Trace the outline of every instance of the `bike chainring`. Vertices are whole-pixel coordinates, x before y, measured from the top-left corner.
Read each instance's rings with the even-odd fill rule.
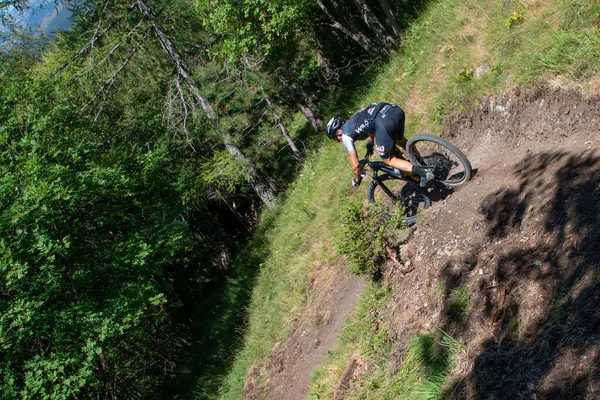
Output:
[[[430,155],[423,157],[423,162],[424,161],[427,167],[433,167],[433,172],[437,180],[445,180],[449,175],[452,169],[456,164],[445,155],[441,153],[435,152]]]

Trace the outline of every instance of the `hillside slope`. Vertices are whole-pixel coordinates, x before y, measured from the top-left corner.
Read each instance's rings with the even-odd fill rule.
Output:
[[[528,398],[598,398],[599,376],[596,367],[599,361],[600,282],[598,274],[600,234],[600,105],[598,98],[586,99],[574,91],[555,90],[542,86],[526,93],[518,89],[505,97],[485,99],[479,109],[451,120],[443,135],[463,148],[479,172],[468,185],[434,206],[411,240],[401,250],[404,259],[413,260],[417,268],[408,276],[390,275],[397,285],[389,323],[398,341],[394,359],[402,359],[402,338],[417,331],[443,329],[467,346],[460,356],[455,378],[450,389],[453,398],[506,398],[524,396]],[[466,287],[471,297],[467,314],[457,319],[450,293],[459,286]]]
[[[412,336],[442,330],[466,346],[458,355],[457,366],[445,386],[447,397],[472,399],[521,397],[542,399],[561,398],[597,398],[600,376],[596,367],[600,361],[600,279],[598,275],[600,234],[600,104],[597,98],[585,99],[578,92],[551,88],[544,85],[529,91],[517,89],[499,98],[485,98],[479,107],[448,122],[442,134],[465,151],[477,172],[472,181],[454,193],[434,192],[437,201],[399,249],[400,262],[389,260],[383,267],[383,278],[393,291],[381,322],[393,343],[385,374],[394,376],[400,369]],[[247,398],[301,399],[306,397],[309,387],[307,371],[322,363],[327,352],[334,349],[335,337],[340,331],[340,318],[348,314],[363,284],[341,272],[308,292],[309,304],[317,304],[296,320],[287,342],[280,344],[269,358],[252,370],[246,382]],[[356,398],[369,389],[369,394],[393,398],[393,393],[378,393],[367,384],[377,361],[361,355],[348,357],[337,388],[330,398]],[[467,310],[458,309],[452,294],[463,287],[469,298]]]

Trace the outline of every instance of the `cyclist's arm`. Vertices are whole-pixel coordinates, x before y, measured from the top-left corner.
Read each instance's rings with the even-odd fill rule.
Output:
[[[354,177],[358,183],[362,180],[361,174],[361,170],[357,153],[354,143],[354,140],[350,137],[346,135],[342,135],[342,141],[346,149],[348,156],[350,160],[351,167]]]
[[[359,161],[358,156],[356,151],[352,151],[354,152],[349,152],[347,153],[349,157],[352,171],[355,179],[359,182],[362,180],[361,173],[361,168],[359,164]]]

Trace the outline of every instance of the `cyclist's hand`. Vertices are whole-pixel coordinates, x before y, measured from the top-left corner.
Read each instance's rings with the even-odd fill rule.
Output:
[[[356,180],[358,179],[354,178],[352,180],[352,185],[355,187],[360,186],[361,182],[361,180]]]
[[[366,145],[366,149],[368,154],[371,155],[373,154],[374,144],[374,142],[368,141]]]

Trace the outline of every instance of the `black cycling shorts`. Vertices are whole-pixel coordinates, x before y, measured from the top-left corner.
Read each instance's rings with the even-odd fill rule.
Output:
[[[395,154],[395,150],[396,142],[404,137],[405,119],[405,115],[402,109],[397,106],[392,106],[388,107],[383,107],[376,116],[374,121],[376,148],[379,155],[384,159],[389,158]]]

